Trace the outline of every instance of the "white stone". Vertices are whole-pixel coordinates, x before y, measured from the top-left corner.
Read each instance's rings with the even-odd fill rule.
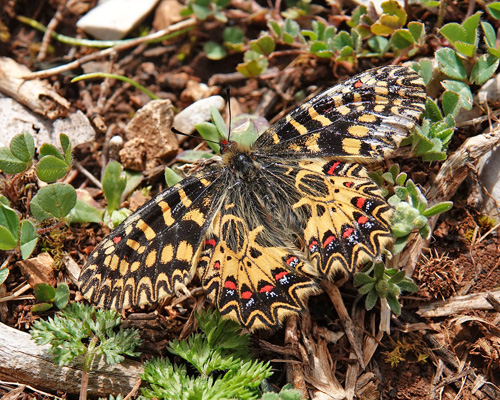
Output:
[[[2,126],[0,133],[0,147],[8,146],[12,138],[19,133],[28,132],[34,136],[36,146],[38,147],[45,143],[50,143],[59,148],[59,134],[64,133],[69,137],[72,147],[82,143],[91,142],[95,140],[95,132],[86,116],[80,110],[66,118],[62,118],[51,121],[29,110],[11,98],[0,97],[0,126]]]
[[[183,110],[174,117],[173,127],[185,134],[191,134],[196,131],[195,125],[200,123],[209,121],[211,120],[210,107],[212,106],[221,111],[225,108],[225,101],[223,97],[217,95],[202,99],[197,101]]]
[[[100,1],[96,7],[91,10],[77,22],[77,27],[98,39],[103,40],[118,40],[124,37],[146,17],[151,12],[158,2],[158,0],[109,0],[105,1]]]

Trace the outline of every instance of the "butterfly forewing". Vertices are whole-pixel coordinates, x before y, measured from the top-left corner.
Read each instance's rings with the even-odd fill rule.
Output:
[[[333,157],[366,162],[372,162],[383,157],[397,146],[413,127],[424,109],[426,96],[423,80],[413,71],[407,68],[388,66],[365,72],[325,91],[299,107],[272,126],[258,138],[254,146],[257,154],[271,152],[277,157],[290,158]]]
[[[200,244],[215,211],[217,199],[220,171],[202,172],[187,178],[150,201],[128,218],[98,245],[89,258],[79,279],[83,295],[99,305],[121,309],[134,305],[153,303],[183,288],[193,277],[200,251]]]

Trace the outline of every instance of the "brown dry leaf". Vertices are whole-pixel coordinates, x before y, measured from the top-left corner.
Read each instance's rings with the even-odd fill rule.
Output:
[[[36,257],[25,260],[19,261],[15,264],[19,266],[23,274],[27,279],[29,284],[32,288],[41,283],[48,283],[55,287],[56,281],[53,268],[53,258],[47,253],[41,253]]]

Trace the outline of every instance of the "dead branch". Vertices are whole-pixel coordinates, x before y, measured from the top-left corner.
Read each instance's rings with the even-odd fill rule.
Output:
[[[81,364],[76,362],[66,367],[60,367],[52,361],[52,356],[48,350],[49,346],[39,346],[32,340],[29,334],[0,323],[0,378],[14,382],[18,382],[49,391],[60,391],[75,394],[80,392]],[[88,394],[92,396],[103,396],[107,397],[111,394],[121,394],[125,395],[131,391],[140,379],[139,376],[143,371],[141,364],[135,361],[127,360],[125,362],[111,366],[100,363],[94,366],[94,371],[90,373]]]

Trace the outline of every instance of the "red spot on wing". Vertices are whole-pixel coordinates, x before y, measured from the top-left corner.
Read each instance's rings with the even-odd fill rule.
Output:
[[[364,198],[360,197],[356,199],[356,207],[360,208],[361,209],[363,208],[366,202],[366,199]]]
[[[284,272],[281,272],[275,275],[275,278],[277,281],[281,279],[290,273],[286,271],[282,271]]]
[[[350,188],[354,185],[354,182],[345,182],[344,185],[345,187]]]
[[[216,243],[215,239],[210,239],[205,241],[205,245],[208,246],[215,247]]]
[[[296,256],[291,256],[290,258],[286,260],[286,264],[289,265],[290,265],[295,262],[299,260],[298,259]]]
[[[364,223],[368,222],[368,218],[365,216],[360,216],[357,221],[359,225],[366,224]]]
[[[234,290],[236,290],[236,284],[233,282],[229,280],[228,280],[224,283],[224,287],[227,289]]]
[[[214,264],[214,269],[215,269],[219,270],[221,267],[219,260],[218,262],[217,260]]]
[[[252,296],[252,292],[250,291],[246,291],[241,294],[241,298],[246,299],[250,299]]]
[[[314,240],[314,242],[313,240],[309,246],[309,249],[310,251],[318,244],[317,241]]]
[[[355,88],[359,88],[363,86],[363,83],[362,82],[358,80],[358,81],[355,82],[354,85]]]
[[[122,237],[120,236],[116,236],[118,237],[115,237],[111,240],[116,244],[118,244],[122,239]]]
[[[261,293],[266,293],[272,291],[274,288],[275,287],[271,285],[267,285],[263,287],[260,290]]]
[[[354,231],[354,229],[352,228],[348,228],[342,235],[343,238],[347,238],[351,236]]]
[[[324,241],[323,246],[325,248],[336,239],[335,236],[330,236]]]
[[[338,161],[336,162],[331,166],[327,172],[328,175],[334,175],[337,168],[341,163],[342,162]]]

